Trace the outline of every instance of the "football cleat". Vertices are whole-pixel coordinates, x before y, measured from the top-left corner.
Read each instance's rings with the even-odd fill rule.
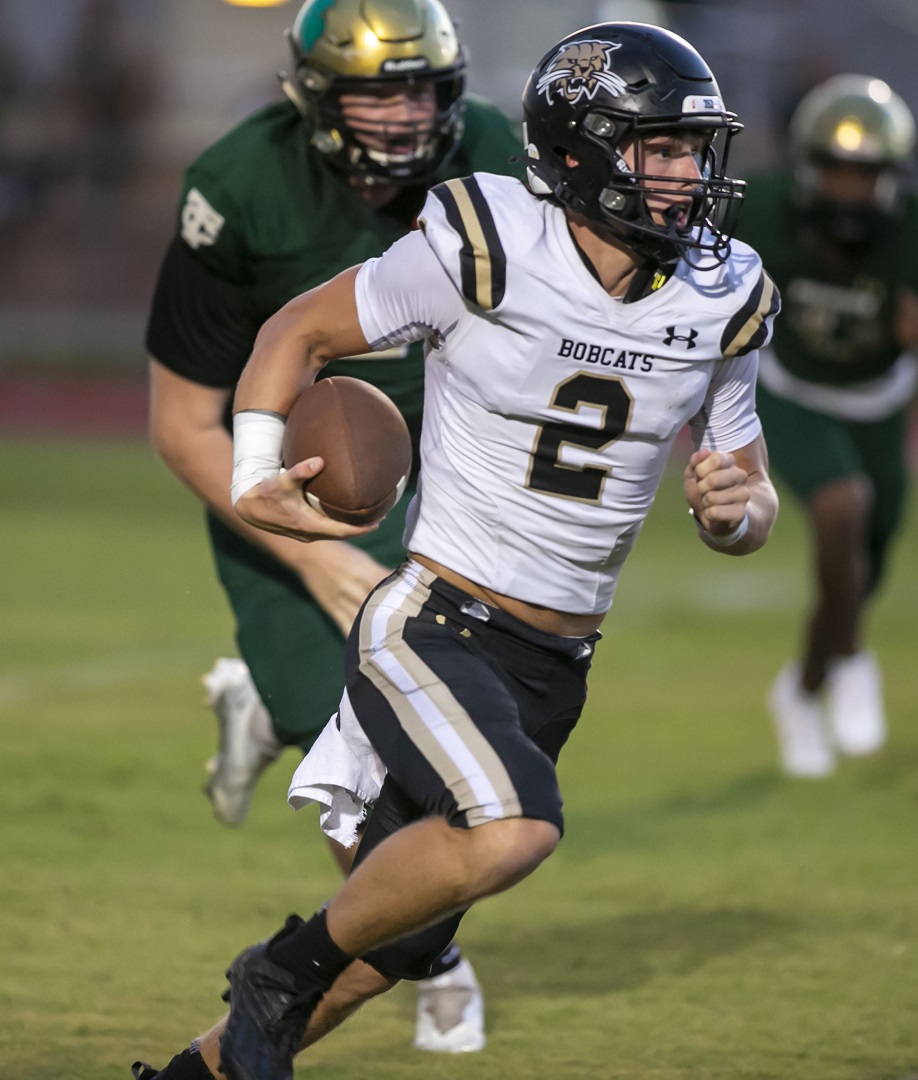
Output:
[[[854,757],[875,753],[884,744],[886,737],[886,724],[882,693],[881,673],[873,655],[867,652],[858,652],[851,656],[838,659],[830,665],[827,678],[828,715],[831,733],[837,748],[842,754]]]
[[[141,1061],[136,1061],[131,1067],[132,1075],[135,1080],[152,1080],[159,1075],[159,1071],[155,1069],[150,1065]]]
[[[480,1051],[485,1045],[483,995],[469,960],[463,959],[456,967],[438,976],[418,982],[416,1030],[413,1045],[416,1049],[444,1053],[466,1053]]]
[[[829,775],[835,767],[834,752],[825,727],[823,704],[819,696],[805,693],[801,687],[799,664],[787,664],[782,668],[769,693],[769,705],[777,738],[782,771],[789,776],[807,778],[820,778]]]
[[[244,950],[225,973],[230,985],[223,998],[231,1007],[224,1031],[220,1038],[221,1068],[228,1080],[293,1080],[293,1059],[299,1049],[309,1019],[322,995],[320,988],[300,991],[291,972],[273,962],[268,955],[270,939]]]
[[[254,685],[248,668],[242,660],[223,658],[217,660],[212,670],[201,678],[207,692],[207,702],[215,712],[219,727],[218,751],[207,764],[208,778],[203,790],[212,803],[215,816],[222,823],[229,826],[240,826],[247,816],[257,780],[267,767],[277,759],[283,748],[274,736],[271,721]]]

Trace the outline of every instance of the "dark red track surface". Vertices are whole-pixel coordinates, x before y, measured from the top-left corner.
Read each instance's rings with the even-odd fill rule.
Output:
[[[135,376],[89,377],[69,374],[52,376],[0,375],[0,436],[68,437],[81,435],[144,436],[147,419],[147,388],[144,380]]]
[[[0,375],[0,436],[69,437],[82,436],[145,437],[148,401],[146,381],[138,376],[30,375]],[[910,444],[910,457],[914,471],[918,474],[918,410],[913,415]]]

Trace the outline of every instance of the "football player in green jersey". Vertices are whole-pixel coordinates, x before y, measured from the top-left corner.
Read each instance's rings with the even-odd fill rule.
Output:
[[[782,294],[785,311],[776,323],[773,345],[760,356],[758,404],[773,467],[805,506],[814,550],[814,603],[805,628],[801,657],[781,670],[769,696],[783,770],[789,775],[819,777],[832,772],[838,754],[861,756],[877,750],[885,740],[886,729],[879,667],[864,645],[863,615],[885,569],[890,543],[900,521],[907,485],[907,406],[915,390],[918,342],[918,200],[906,191],[906,172],[915,142],[915,124],[908,106],[882,79],[840,74],[813,89],[799,104],[790,124],[791,173],[751,177],[738,233],[758,250]]]
[[[510,158],[522,151],[515,131],[496,107],[464,95],[465,59],[448,15],[438,0],[307,0],[289,33],[294,63],[281,80],[286,98],[259,110],[202,153],[186,172],[177,231],[162,265],[149,320],[151,438],[171,470],[203,501],[217,571],[233,608],[240,659],[220,659],[204,681],[219,722],[219,743],[206,788],[218,820],[233,826],[244,821],[257,778],[288,744],[306,752],[337,706],[343,674],[344,639],[366,594],[401,561],[406,496],[377,531],[349,543],[332,541],[307,545],[250,527],[232,511],[228,494],[233,455],[229,419],[234,388],[262,323],[294,296],[383,250],[411,229],[431,184],[478,170],[511,174]],[[416,1047],[454,1053],[482,1048],[481,995],[469,964],[454,946],[420,987]],[[417,440],[424,392],[421,348],[415,345],[381,361],[350,360],[326,370],[366,378],[394,398]],[[334,851],[346,871],[351,853]]]

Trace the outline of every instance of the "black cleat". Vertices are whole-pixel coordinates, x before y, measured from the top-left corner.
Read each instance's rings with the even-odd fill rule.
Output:
[[[230,986],[222,998],[230,1003],[230,1012],[224,1032],[220,1038],[221,1069],[229,1080],[293,1080],[293,1059],[298,1050],[309,1019],[322,995],[320,988],[299,991],[292,973],[276,964],[267,956],[269,942],[262,942],[243,951],[233,962],[226,974]]]
[[[159,1075],[159,1070],[154,1069],[151,1065],[141,1061],[137,1061],[131,1066],[132,1074],[135,1080],[152,1080]]]

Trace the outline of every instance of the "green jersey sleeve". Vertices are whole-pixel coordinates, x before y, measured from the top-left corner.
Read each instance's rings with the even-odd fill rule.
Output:
[[[511,161],[522,156],[521,134],[506,116],[495,106],[477,97],[469,96],[466,101],[465,127],[460,148],[447,169],[439,177],[444,180],[479,172],[485,172],[522,177],[523,167],[521,161]]]
[[[177,225],[179,238],[194,258],[211,273],[235,284],[244,285],[249,277],[250,254],[245,240],[242,212],[231,196],[207,170],[195,163],[186,172]]]
[[[900,289],[915,288],[918,280],[918,206],[912,196],[906,199],[897,217],[876,220],[870,241],[846,246],[827,237],[807,209],[795,198],[793,179],[788,172],[763,172],[750,176],[736,234],[756,250],[784,298],[784,309],[775,326],[773,353],[781,367],[802,381],[823,386],[845,387],[885,377],[903,350],[896,328]]]

